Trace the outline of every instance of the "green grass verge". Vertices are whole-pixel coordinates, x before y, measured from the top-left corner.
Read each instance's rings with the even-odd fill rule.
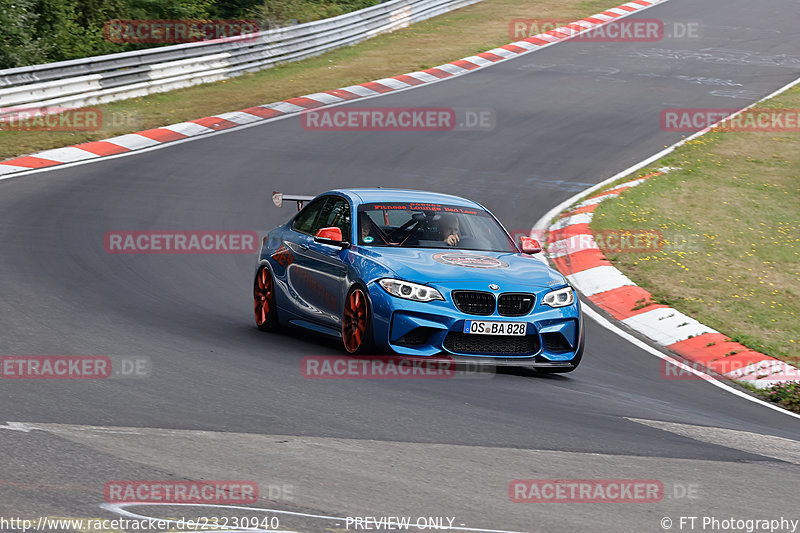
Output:
[[[637,174],[645,175],[663,167],[676,167],[670,171],[599,205],[592,223],[593,231],[612,229],[645,229],[662,231],[665,241],[663,250],[651,254],[621,253],[608,256],[612,263],[635,282],[652,293],[655,300],[680,310],[746,346],[796,365],[800,362],[800,176],[800,133],[712,132],[688,143]],[[795,88],[763,105],[770,108],[800,108],[800,88]]]
[[[509,24],[513,18],[563,18],[578,19],[612,7],[615,3],[609,0],[487,0],[388,34],[381,35],[357,45],[337,50],[318,57],[240,76],[234,79],[98,106],[103,114],[103,127],[95,131],[0,131],[0,160],[47,149],[81,143],[254,106],[428,68],[509,43],[513,40],[509,34]]]

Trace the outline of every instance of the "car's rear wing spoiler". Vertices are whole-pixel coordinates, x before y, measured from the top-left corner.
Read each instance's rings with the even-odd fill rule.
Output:
[[[277,207],[281,208],[284,201],[293,201],[297,202],[298,211],[302,209],[304,202],[312,200],[315,196],[297,195],[289,195],[274,191],[272,197],[273,202]]]

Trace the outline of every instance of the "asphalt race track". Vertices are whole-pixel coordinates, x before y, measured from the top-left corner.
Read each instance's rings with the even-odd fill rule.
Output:
[[[455,79],[352,104],[356,106],[477,108],[493,110],[496,126],[490,131],[428,132],[323,132],[303,130],[297,116],[128,156],[0,181],[0,355],[102,355],[147,359],[153,367],[149,377],[82,381],[1,380],[0,423],[16,422],[0,432],[0,516],[114,517],[114,511],[101,507],[105,482],[124,479],[238,479],[258,481],[262,496],[256,507],[329,516],[448,516],[464,527],[513,531],[662,531],[662,517],[670,517],[677,531],[679,516],[800,519],[795,488],[800,480],[800,421],[698,380],[664,380],[658,359],[587,319],[587,344],[582,366],[573,374],[547,378],[516,370],[467,380],[307,380],[299,372],[302,356],[340,353],[332,342],[302,334],[265,335],[254,328],[252,312],[253,255],[112,255],[103,250],[104,233],[114,230],[250,230],[261,235],[290,216],[294,207],[274,208],[270,197],[273,189],[305,195],[348,186],[398,186],[454,193],[482,201],[511,230],[527,230],[547,210],[575,193],[642,160],[682,138],[659,128],[659,112],[665,108],[741,108],[800,77],[800,4],[794,0],[673,0],[634,16],[702,24],[701,36],[653,43],[566,42]],[[513,479],[618,479],[660,479],[666,492],[661,503],[512,503],[507,488]],[[341,521],[281,514],[283,528],[314,532],[345,527]],[[176,509],[139,506],[134,512],[149,516],[180,516]],[[221,515],[223,509],[180,509],[183,515]]]

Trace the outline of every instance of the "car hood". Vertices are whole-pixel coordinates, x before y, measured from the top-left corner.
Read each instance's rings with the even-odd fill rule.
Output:
[[[493,283],[511,283],[536,287],[553,287],[567,283],[565,278],[536,257],[519,253],[438,249],[372,247],[368,249],[362,248],[367,254],[403,279],[423,283],[443,283],[455,281],[469,281]]]

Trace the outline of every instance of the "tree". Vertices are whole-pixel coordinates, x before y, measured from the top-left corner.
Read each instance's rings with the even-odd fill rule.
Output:
[[[214,2],[214,0],[128,0],[133,19],[205,19],[210,18],[209,12],[209,8]]]
[[[248,18],[252,16],[255,11],[255,8],[263,3],[263,0],[217,0],[209,7],[209,11],[214,18],[225,19],[229,19]]]
[[[36,35],[34,27],[38,18],[35,9],[34,0],[0,0],[0,50],[0,70],[44,62],[48,59],[45,48]]]

